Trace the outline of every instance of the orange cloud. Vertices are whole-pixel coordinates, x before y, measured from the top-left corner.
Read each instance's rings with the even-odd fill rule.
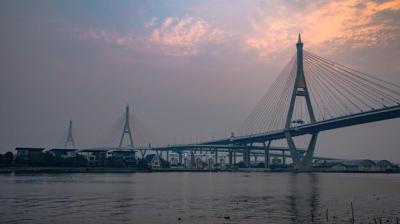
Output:
[[[217,43],[222,41],[226,34],[221,30],[208,24],[203,20],[191,17],[183,18],[169,17],[164,20],[160,26],[151,31],[150,41],[160,46],[165,54],[170,55],[196,55],[200,50],[202,45],[208,43]]]
[[[382,3],[353,0],[351,1],[333,1],[322,4],[312,4],[308,6],[302,11],[291,11],[282,6],[277,6],[277,12],[278,16],[266,16],[260,21],[249,20],[252,28],[253,32],[245,37],[245,42],[252,48],[258,49],[261,56],[268,56],[289,47],[293,45],[296,37],[296,32],[303,33],[307,48],[317,49],[326,53],[333,52],[339,48],[343,47],[346,43],[351,42],[351,48],[359,48],[373,45],[384,44],[389,40],[396,38],[397,33],[390,32],[395,28],[393,23],[382,21],[376,23],[374,21],[376,14],[386,11],[393,11],[400,10],[400,1],[396,0],[392,0]]]

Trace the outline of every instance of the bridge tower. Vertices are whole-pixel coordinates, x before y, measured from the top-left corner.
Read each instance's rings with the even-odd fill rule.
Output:
[[[128,135],[130,144],[129,146],[133,149],[133,140],[131,131],[129,123],[129,105],[126,106],[125,117],[125,121],[123,130],[122,135],[119,144],[119,146],[117,147],[121,148],[122,146],[123,141],[126,134]]]
[[[64,145],[64,148],[67,148],[69,142],[70,144],[71,142],[72,147],[75,148],[74,137],[73,139],[72,130],[72,120],[70,120],[69,125],[68,135],[66,139],[66,141]]]
[[[304,97],[306,102],[307,109],[310,120],[311,123],[315,123],[316,120],[311,102],[310,95],[307,87],[307,83],[304,75],[303,64],[303,44],[301,40],[301,36],[299,33],[298,37],[298,41],[296,45],[297,51],[297,68],[293,91],[292,91],[290,103],[285,125],[285,135],[289,148],[293,162],[294,168],[306,168],[311,166],[313,156],[318,134],[318,132],[313,133],[307,149],[307,151],[304,157],[302,157],[298,154],[296,146],[292,137],[290,131],[295,104],[297,97]]]

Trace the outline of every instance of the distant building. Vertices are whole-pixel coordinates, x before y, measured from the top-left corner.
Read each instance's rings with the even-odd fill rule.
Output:
[[[18,152],[16,154],[16,158],[23,160],[30,160],[38,157],[43,154],[43,152],[44,148],[32,148],[18,147],[14,149]]]
[[[359,162],[359,171],[375,171],[376,163],[374,161],[370,160],[363,160]]]
[[[161,158],[156,154],[150,154],[145,157],[145,163],[152,168],[161,168]]]
[[[386,171],[393,170],[395,169],[395,165],[390,162],[386,160],[381,160],[376,163],[377,169],[379,171]]]
[[[367,172],[374,172],[379,171],[383,172],[391,170],[395,168],[393,164],[386,160],[374,161],[367,159],[363,160],[331,160],[319,162],[314,164],[313,167],[316,169],[326,171],[346,171]]]
[[[314,166],[314,168],[322,170],[337,171],[345,171],[349,169],[349,167],[344,164],[340,162],[323,162],[325,163],[321,163]]]
[[[88,165],[93,166],[98,166],[105,165],[106,161],[107,153],[108,150],[102,149],[84,149],[86,150],[81,150],[77,153],[80,155],[85,156],[88,161]]]
[[[281,159],[277,157],[273,157],[272,160],[272,165],[281,165],[282,163],[282,159]]]
[[[122,150],[111,150],[107,151],[107,158],[113,158],[117,160],[117,162],[124,163],[125,165],[129,165],[131,166],[136,164],[135,152],[134,150],[130,150],[124,149],[126,150],[120,149]]]
[[[177,166],[179,163],[179,154],[177,153],[168,153],[169,162],[171,166]]]
[[[68,158],[75,157],[77,153],[77,149],[72,149],[58,148],[54,148],[47,151],[47,152],[56,157],[63,158]]]

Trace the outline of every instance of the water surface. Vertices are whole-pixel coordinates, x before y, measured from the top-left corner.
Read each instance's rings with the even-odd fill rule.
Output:
[[[372,174],[302,173],[298,174],[284,173],[134,173],[132,174],[70,174],[0,175],[0,223],[87,223],[238,223],[310,223],[312,218],[317,223],[338,223],[349,222],[351,215],[350,202],[353,202],[356,222],[373,223],[373,218],[382,217],[393,219],[400,216],[400,174]],[[329,221],[325,221],[327,208]]]

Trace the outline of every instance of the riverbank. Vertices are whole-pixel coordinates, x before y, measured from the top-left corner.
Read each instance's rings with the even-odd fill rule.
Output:
[[[126,174],[115,173],[53,174],[0,174],[0,199],[1,223],[15,223],[24,224],[39,223],[43,224],[96,223],[102,224],[115,223],[127,224],[134,223],[177,223],[181,224],[198,223],[250,223],[254,224],[269,223],[353,223],[349,221],[354,217],[356,223],[395,223],[399,215],[400,189],[399,174],[366,174],[302,173],[296,174],[286,173],[238,172],[200,173],[186,172],[155,172]]]
[[[130,168],[123,168],[101,167],[11,167],[9,168],[0,168],[0,173],[121,173],[144,172],[149,172],[151,171],[146,169]]]
[[[200,170],[196,169],[176,168],[167,168],[149,169],[145,169],[130,167],[10,167],[6,168],[0,168],[0,173],[138,173],[161,172],[299,172],[289,169],[275,169],[253,168],[244,168],[221,170]],[[349,171],[317,170],[309,170],[307,171],[301,171],[304,172],[327,173],[400,173],[400,170],[382,171]]]
[[[221,172],[218,170],[199,170],[180,168],[169,168],[149,169],[145,169],[130,167],[10,167],[8,168],[0,168],[0,173],[138,173],[161,172]],[[224,170],[227,171],[233,171],[231,170]]]

